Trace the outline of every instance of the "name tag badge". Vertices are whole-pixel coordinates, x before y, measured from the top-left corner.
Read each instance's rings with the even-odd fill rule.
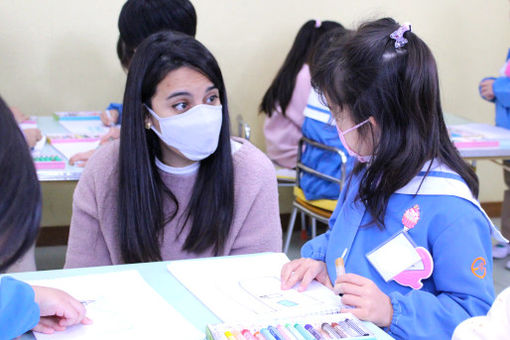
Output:
[[[407,233],[408,232],[400,232],[367,254],[366,257],[384,279],[387,282],[399,274],[413,266],[420,268],[421,258],[416,249],[416,245],[415,244]]]

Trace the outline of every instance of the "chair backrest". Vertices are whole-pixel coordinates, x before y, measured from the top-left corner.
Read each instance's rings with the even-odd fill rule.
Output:
[[[246,122],[245,122],[243,117],[239,114],[236,119],[237,120],[238,128],[238,137],[241,137],[247,139],[245,140],[250,140],[251,134],[251,129],[250,125]]]
[[[301,186],[302,177],[304,173],[310,174],[326,182],[337,184],[341,190],[345,181],[347,169],[348,158],[343,150],[339,148],[327,145],[321,143],[303,136],[299,142],[296,171],[296,185],[303,189]],[[322,172],[318,169],[313,168],[303,163],[302,157],[303,155],[303,151],[308,147],[313,147],[318,149],[327,154],[328,153],[332,155],[337,155],[341,161],[341,164],[334,164],[340,168],[340,176],[338,177]],[[311,199],[329,198],[327,197],[315,197]],[[337,197],[331,198],[336,199]]]

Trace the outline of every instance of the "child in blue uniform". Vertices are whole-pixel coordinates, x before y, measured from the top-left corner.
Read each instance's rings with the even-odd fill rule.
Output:
[[[490,77],[483,78],[479,86],[480,94],[482,98],[495,104],[495,124],[500,127],[510,129],[510,49],[507,54],[506,61],[500,71],[500,75],[498,78]],[[510,171],[504,170],[504,180],[507,187],[504,193],[501,221],[501,232],[506,238],[510,238]],[[501,259],[510,255],[510,243],[498,243],[493,248],[493,257]],[[510,160],[505,160],[504,165],[510,168]],[[506,263],[505,267],[510,270],[510,260]]]
[[[301,251],[303,258],[291,262],[282,269],[282,288],[287,289],[298,283],[302,291],[314,278],[342,295],[342,302],[354,308],[346,310],[363,320],[372,321],[397,339],[450,339],[457,324],[471,316],[486,314],[494,300],[490,233],[503,240],[477,202],[478,182],[475,174],[463,161],[449,139],[441,108],[436,64],[429,48],[407,25],[400,26],[392,19],[386,18],[364,24],[347,39],[333,43],[312,72],[312,82],[324,96],[336,120],[340,138],[345,147],[358,161],[339,198],[339,203],[330,220],[330,230],[305,244]],[[343,255],[346,273],[337,278],[335,260]]]
[[[31,157],[22,133],[17,127],[14,117],[0,97],[0,256],[0,273],[4,271],[25,253],[35,241],[41,217],[41,196],[39,184]],[[81,303],[64,292],[56,289],[32,286],[4,275],[0,280],[0,339],[12,339],[32,329],[39,332],[50,333],[61,330],[80,322],[85,324],[91,322],[85,316],[86,311]]]

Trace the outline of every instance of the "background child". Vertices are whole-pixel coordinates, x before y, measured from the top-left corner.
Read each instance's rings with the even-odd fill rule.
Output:
[[[197,21],[195,10],[193,6],[189,0],[154,0],[150,1],[142,0],[128,0],[123,6],[118,20],[119,36],[117,44],[117,52],[122,68],[127,72],[136,47],[147,37],[152,34],[160,31],[171,30],[181,32],[195,37]],[[118,103],[110,103],[106,110],[101,113],[101,120],[107,126],[112,126],[121,123],[122,113],[122,104]],[[79,161],[79,166],[85,166],[88,160],[95,150],[76,154],[70,160],[70,164],[74,164]],[[111,141],[120,137],[120,127],[112,127],[107,134],[101,138],[101,144]]]
[[[0,193],[0,260],[0,273],[4,271],[25,254],[35,241],[37,234],[41,216],[41,196],[39,184],[31,156],[21,133],[11,112],[4,101],[0,97]],[[86,311],[81,303],[64,292],[56,289],[35,286],[31,287],[27,284],[7,276],[1,276],[0,281],[0,338],[5,339],[12,339],[31,329],[39,332],[50,333],[63,330],[67,327],[81,322],[86,324],[91,322],[85,317]]]
[[[138,47],[131,63],[125,90],[122,134],[121,138],[100,148],[83,173],[74,193],[73,210],[65,267],[77,267],[252,253],[268,251],[281,252],[282,241],[278,207],[276,176],[272,165],[265,155],[245,140],[231,140],[227,99],[222,76],[217,62],[208,50],[192,37],[176,32],[162,32],[150,36]]]
[[[325,99],[320,97],[318,92],[312,89],[309,95],[307,104],[304,113],[305,117],[302,128],[303,136],[307,138],[325,145],[338,149],[344,153],[345,158],[343,158],[336,152],[326,150],[307,144],[302,152],[301,160],[304,165],[319,172],[333,177],[339,179],[342,177],[342,166],[345,166],[345,174],[348,174],[352,168],[355,158],[349,156],[347,151],[343,146],[339,138],[335,122],[328,107],[326,106]],[[300,186],[307,200],[327,199],[336,200],[340,192],[340,185],[317,176],[312,173],[303,171],[300,180]],[[337,27],[322,35],[318,40],[315,47],[310,65],[312,74],[316,63],[321,56],[333,42],[343,38],[349,32],[342,27]]]
[[[506,62],[500,70],[500,77],[496,78],[492,77],[484,78],[480,83],[479,88],[482,98],[494,103],[496,109],[495,122],[497,126],[510,129],[510,49],[507,55]],[[502,209],[501,224],[501,233],[508,239],[510,239],[510,188],[510,171],[503,169],[505,183],[507,186],[507,190],[505,190]],[[506,243],[499,243],[493,247],[493,258],[504,258],[510,254],[510,244]],[[510,168],[510,161],[503,161],[506,167]],[[506,264],[505,268],[510,269],[510,259]]]
[[[331,21],[321,22],[317,20],[308,20],[300,29],[291,48],[284,62],[264,96],[260,105],[260,111],[267,115],[264,125],[264,133],[266,140],[266,150],[269,157],[277,165],[287,168],[294,168],[296,164],[298,142],[302,135],[301,129],[304,119],[304,113],[311,90],[309,63],[313,53],[316,42],[323,34],[335,28],[342,27],[339,23]]]
[[[282,270],[282,288],[287,289],[298,283],[303,290],[314,278],[342,294],[342,302],[353,307],[347,311],[376,324],[398,339],[449,339],[457,325],[468,317],[486,314],[494,299],[490,233],[503,240],[477,202],[478,182],[475,173],[461,158],[449,138],[442,114],[436,63],[427,45],[405,25],[399,26],[393,19],[385,18],[361,25],[348,39],[335,43],[322,58],[312,76],[313,82],[325,96],[336,120],[339,135],[346,149],[357,156],[358,161],[347,184],[339,197],[339,203],[330,220],[330,230],[305,244],[301,251],[303,258],[289,263]],[[344,259],[347,274],[336,277],[335,259],[346,253]]]

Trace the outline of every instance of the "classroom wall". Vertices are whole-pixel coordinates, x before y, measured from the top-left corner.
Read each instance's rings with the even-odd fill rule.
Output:
[[[411,21],[414,31],[428,43],[438,61],[444,110],[479,122],[492,123],[494,106],[479,99],[477,85],[482,76],[497,74],[504,61],[510,42],[510,3],[505,0],[480,1],[476,0],[440,0],[418,1],[387,0],[383,1],[365,0],[350,1],[344,0],[219,0],[209,1],[193,1],[198,14],[198,38],[213,51],[223,70],[229,96],[232,119],[239,113],[252,125],[252,141],[261,148],[265,148],[262,130],[263,118],[256,112],[260,99],[283,60],[299,27],[310,18],[338,20],[351,29],[366,19],[390,16],[402,21]],[[1,0],[0,5],[0,94],[12,105],[17,106],[27,114],[47,115],[56,110],[80,110],[105,108],[110,101],[121,101],[125,79],[116,57],[115,45],[118,34],[116,23],[123,0]],[[498,201],[502,199],[503,185],[501,169],[488,162],[478,162],[478,173],[481,178],[481,201]],[[285,192],[282,199],[290,202],[290,192]]]

